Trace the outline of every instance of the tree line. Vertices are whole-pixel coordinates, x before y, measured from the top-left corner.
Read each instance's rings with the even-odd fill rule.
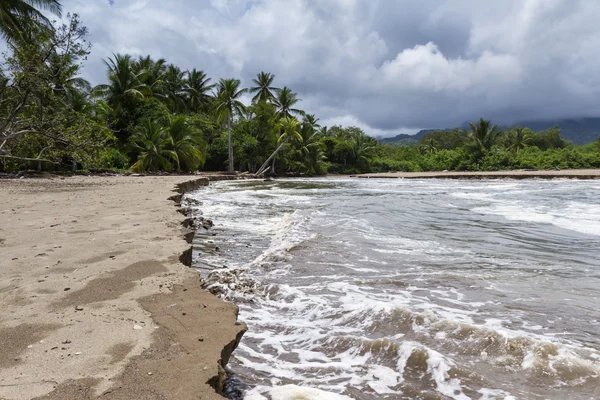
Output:
[[[330,173],[449,170],[483,170],[525,168],[565,168],[600,167],[600,144],[576,147],[561,139],[558,127],[538,134],[522,127],[503,132],[486,120],[471,124],[471,129],[427,133],[417,145],[405,147],[381,144],[357,127],[321,126],[317,117],[301,109],[301,100],[291,88],[277,85],[275,74],[260,71],[246,89],[237,78],[213,80],[200,69],[183,69],[163,59],[116,53],[104,61],[107,81],[94,87],[80,76],[82,67],[91,49],[86,30],[76,14],[67,14],[61,23],[51,23],[35,6],[44,8],[60,16],[62,9],[58,0],[0,0],[0,33],[9,47],[0,64],[0,171],[10,171],[35,168],[40,170],[83,169],[111,169],[138,172],[188,172],[203,170],[247,171],[260,174],[315,175]]]

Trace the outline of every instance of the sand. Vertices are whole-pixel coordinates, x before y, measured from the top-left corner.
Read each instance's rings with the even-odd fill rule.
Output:
[[[184,265],[190,230],[182,226],[183,218],[171,197],[176,184],[188,181],[194,177],[80,177],[8,180],[0,180],[0,371],[0,399],[93,399],[101,396],[106,399],[223,399],[214,389],[222,387],[224,375],[222,369],[245,330],[245,325],[237,322],[237,306],[222,301],[199,287],[199,274]]]
[[[573,170],[522,170],[500,171],[463,172],[455,171],[433,172],[402,172],[374,173],[353,175],[350,177],[365,178],[395,178],[418,179],[425,179],[429,178],[434,179],[546,179],[561,178],[570,179],[600,179],[600,169],[575,169]]]

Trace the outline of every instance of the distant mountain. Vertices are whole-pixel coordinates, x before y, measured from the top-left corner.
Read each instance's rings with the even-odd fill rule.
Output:
[[[577,145],[581,145],[591,143],[597,140],[600,135],[600,118],[581,118],[579,119],[567,119],[551,121],[524,121],[511,126],[517,126],[527,127],[535,131],[541,131],[551,128],[557,124],[561,131],[561,137]]]
[[[426,133],[431,132],[439,131],[445,129],[425,129],[427,130],[422,130],[413,135],[405,134],[400,134],[394,137],[384,138],[380,138],[378,139],[381,143],[388,144],[404,146],[409,146],[417,143]]]
[[[591,143],[597,140],[600,135],[600,118],[581,118],[577,119],[570,119],[539,121],[523,121],[518,123],[501,125],[502,130],[508,129],[515,126],[527,127],[537,132],[549,129],[556,125],[560,128],[562,138],[572,142],[573,144],[580,145]],[[413,135],[403,134],[388,138],[380,138],[379,141],[384,144],[403,145],[407,146],[417,143],[426,133],[443,130],[452,130],[447,128],[445,129],[430,129],[422,130]],[[463,129],[468,129],[468,122],[459,127]]]

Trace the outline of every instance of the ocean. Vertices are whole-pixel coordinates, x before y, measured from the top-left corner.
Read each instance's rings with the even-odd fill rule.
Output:
[[[256,399],[456,399],[506,400],[523,399],[600,399],[600,182],[569,180],[429,180],[324,178],[217,182],[190,195],[201,202],[199,209],[216,224],[211,230],[200,229],[195,238],[194,266],[200,271],[208,289],[240,307],[240,317],[249,328],[228,366],[233,377],[228,384],[230,398]]]

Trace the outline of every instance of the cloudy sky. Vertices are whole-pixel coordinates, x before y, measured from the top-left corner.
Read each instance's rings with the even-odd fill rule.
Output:
[[[77,12],[90,31],[93,51],[85,69],[85,76],[94,83],[103,81],[105,73],[101,60],[116,52],[162,57],[185,69],[194,67],[205,70],[213,79],[239,77],[245,86],[261,70],[276,74],[276,86],[288,86],[298,92],[305,110],[318,116],[323,124],[357,125],[376,137],[415,132],[420,128],[450,127],[481,117],[505,123],[526,119],[543,119],[600,115],[600,1],[590,0],[190,0],[63,0],[65,11]]]

